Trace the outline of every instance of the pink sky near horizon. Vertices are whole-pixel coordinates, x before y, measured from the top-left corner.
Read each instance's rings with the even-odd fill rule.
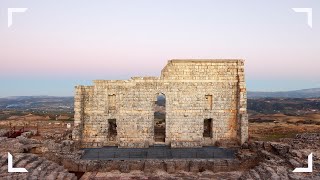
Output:
[[[159,76],[162,69],[170,59],[246,59],[245,65],[246,79],[250,82],[264,80],[271,82],[280,80],[287,81],[298,80],[296,87],[306,88],[313,84],[320,87],[320,28],[320,2],[313,0],[301,2],[296,0],[279,2],[274,0],[266,2],[258,2],[250,0],[225,2],[217,1],[165,1],[153,3],[146,1],[138,1],[134,3],[130,1],[71,1],[62,3],[30,1],[10,1],[6,0],[0,2],[0,79],[17,79],[21,78],[38,79],[55,79],[63,81],[65,79],[126,79],[132,76]],[[308,27],[306,23],[306,15],[293,12],[292,7],[313,7],[313,28]],[[28,7],[26,13],[18,13],[14,15],[12,28],[7,27],[7,7]],[[272,88],[269,84],[264,87],[261,83],[255,87],[255,82],[249,85],[253,89],[263,89]]]

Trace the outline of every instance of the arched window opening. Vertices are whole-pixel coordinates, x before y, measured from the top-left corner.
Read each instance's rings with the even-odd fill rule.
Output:
[[[157,96],[157,100],[155,101],[154,112],[154,138],[155,142],[165,142],[166,132],[166,98],[164,94],[160,93]]]

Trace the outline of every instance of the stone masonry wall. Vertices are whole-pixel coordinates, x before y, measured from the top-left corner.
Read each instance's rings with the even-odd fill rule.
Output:
[[[166,133],[165,144],[175,147],[200,147],[204,145],[213,145],[218,142],[237,142],[240,144],[244,143],[248,137],[248,119],[246,109],[246,90],[244,76],[244,64],[243,60],[170,60],[163,69],[160,77],[134,77],[129,80],[95,80],[93,86],[76,86],[75,90],[75,123],[76,127],[73,132],[73,138],[81,142],[83,147],[91,147],[113,145],[126,148],[131,147],[148,147],[155,144],[154,139],[154,105],[158,94],[161,93],[166,96]],[[117,127],[117,134],[116,139],[111,139],[108,134],[109,126],[109,120],[115,119]],[[212,119],[211,130],[211,137],[203,137],[204,127],[204,119]]]

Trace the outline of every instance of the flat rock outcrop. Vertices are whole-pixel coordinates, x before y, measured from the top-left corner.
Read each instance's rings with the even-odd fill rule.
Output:
[[[249,149],[258,154],[258,159],[260,162],[257,166],[247,171],[242,175],[240,179],[282,179],[320,179],[320,133],[313,133],[309,134],[298,134],[296,138],[290,139],[281,139],[280,142],[262,142],[258,141],[249,143]],[[309,153],[313,153],[313,173],[297,173],[291,172],[296,168],[304,167],[308,167],[307,162]]]
[[[1,179],[6,179],[10,180],[17,179],[50,179],[54,180],[55,179],[76,180],[76,176],[72,173],[70,173],[65,169],[61,166],[53,162],[46,159],[33,154],[27,153],[13,153],[13,167],[23,167],[25,168],[29,171],[25,173],[9,173],[8,170],[8,160],[7,156],[3,153],[1,153],[0,158],[0,162],[1,166],[0,171],[0,175]]]

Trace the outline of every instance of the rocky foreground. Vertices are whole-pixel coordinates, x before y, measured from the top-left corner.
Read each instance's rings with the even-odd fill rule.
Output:
[[[13,138],[8,138],[0,137],[0,175],[1,179],[101,179],[320,179],[320,133],[314,133],[312,134],[299,134],[294,138],[286,139],[282,139],[278,142],[271,142],[255,141],[247,143],[237,152],[236,159],[232,160],[217,160],[210,164],[204,164],[202,160],[184,161],[183,167],[181,167],[182,160],[176,162],[175,160],[159,160],[165,165],[160,168],[159,163],[153,163],[148,160],[144,161],[138,160],[135,162],[116,162],[92,161],[80,159],[83,151],[77,149],[72,140],[64,140],[57,142],[53,140],[36,140],[23,137]],[[13,154],[14,158],[13,162],[15,167],[24,167],[30,172],[26,173],[7,173],[7,152]],[[293,173],[292,171],[297,167],[307,167],[307,158],[310,153],[313,153],[313,173]],[[141,163],[141,169],[136,167]],[[110,163],[114,163],[111,168]],[[231,163],[236,163],[236,165],[230,164]]]
[[[23,136],[16,138],[12,138],[0,137],[0,179],[16,180],[29,179],[47,179],[51,180],[58,179],[72,180],[76,180],[77,178],[74,173],[69,173],[67,169],[60,165],[56,163],[38,155],[30,153],[25,153],[32,151],[33,148],[42,146],[41,142],[37,140],[27,139]],[[8,173],[8,151],[13,155],[13,167],[22,167],[27,169],[29,171],[26,173]]]
[[[239,179],[320,179],[320,133],[313,133],[311,134],[298,134],[295,138],[291,138],[281,139],[280,142],[267,142],[257,141],[247,144],[247,151],[254,152],[257,156],[257,165],[252,168],[245,171]],[[308,155],[313,152],[313,173],[295,173],[291,172],[296,168],[299,167],[308,167],[307,163]],[[244,158],[245,153],[246,149],[239,152],[239,158]]]

